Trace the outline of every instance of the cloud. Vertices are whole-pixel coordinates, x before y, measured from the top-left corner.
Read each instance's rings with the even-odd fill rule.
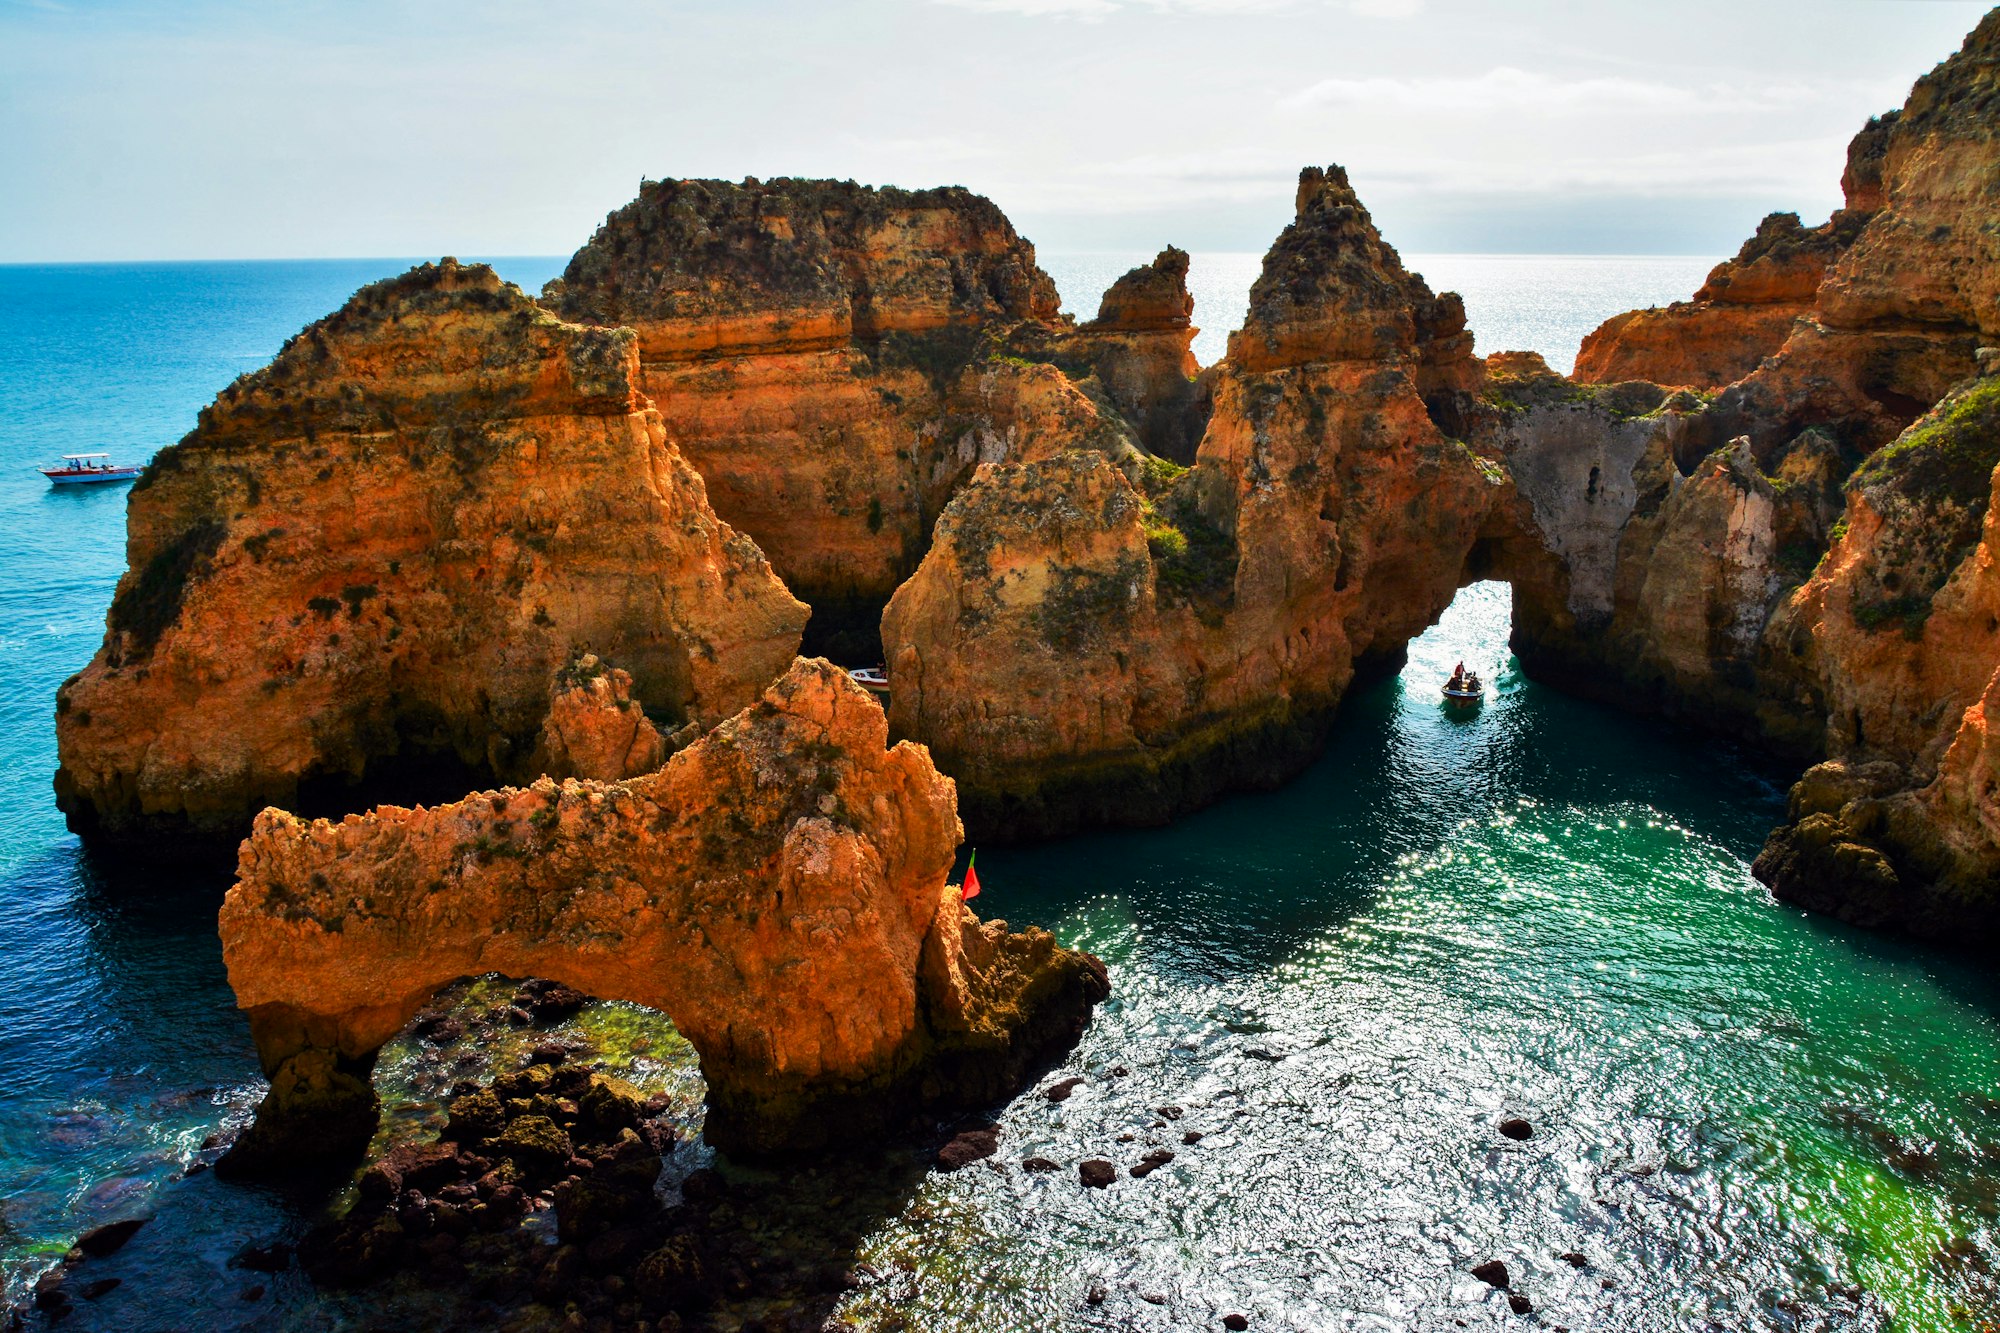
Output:
[[[1428,0],[933,0],[946,6],[987,13],[1003,13],[1035,18],[1049,17],[1096,21],[1121,13],[1177,14],[1207,16],[1240,16],[1278,13],[1313,8],[1334,8],[1371,18],[1407,18],[1421,12]]]
[[[1694,87],[1619,76],[1564,78],[1501,65],[1472,78],[1416,77],[1328,78],[1311,85],[1284,101],[1290,108],[1339,107],[1439,111],[1459,113],[1607,110],[1742,112],[1797,106],[1800,102],[1820,100],[1824,91],[1795,83],[1761,86],[1751,90],[1721,83]],[[1370,3],[1395,4],[1400,0],[1366,0]]]

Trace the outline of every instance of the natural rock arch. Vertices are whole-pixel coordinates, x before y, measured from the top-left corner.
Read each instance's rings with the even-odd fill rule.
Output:
[[[960,834],[952,786],[917,745],[887,746],[886,719],[874,701],[827,662],[802,658],[762,699],[647,776],[618,784],[540,781],[425,810],[388,807],[334,824],[266,810],[246,843],[219,921],[231,980],[273,1088],[230,1160],[245,1171],[364,1145],[377,1120],[369,1073],[376,1053],[440,987],[469,974],[548,977],[600,998],[634,1001],[664,1012],[698,1050],[709,1089],[708,1138],[728,1150],[768,1152],[821,1146],[830,1136],[888,1127],[918,1106],[979,1103],[1004,1093],[1039,1060],[1073,1042],[1107,985],[1101,963],[1058,947],[1046,932],[979,922],[946,881]]]

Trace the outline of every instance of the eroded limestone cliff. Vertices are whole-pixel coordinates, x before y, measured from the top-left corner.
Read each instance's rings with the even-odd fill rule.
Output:
[[[1691,302],[1616,315],[1585,338],[1576,360],[1574,378],[1587,384],[1643,380],[1669,386],[1714,390],[1744,377],[1783,346],[1796,319],[1810,311],[1829,265],[1850,245],[1868,218],[1850,202],[1849,208],[1818,227],[1805,229],[1795,213],[1774,213],[1766,217],[1735,258],[1716,266]]]
[[[1106,358],[1106,382],[1144,428],[1171,437],[1187,392],[1185,261],[1078,337],[1030,246],[989,201],[958,188],[911,191],[821,181],[649,182],[637,200],[614,213],[547,291],[544,300],[567,319],[637,331],[647,387],[675,438],[704,477],[718,514],[757,540],[789,587],[815,609],[807,643],[860,659],[875,654],[880,608],[921,559],[938,514],[979,463],[1017,456],[1024,423],[1009,411],[1026,394],[1007,383],[1057,358],[1086,379],[1093,354]],[[1160,405],[1150,370],[1164,355],[1173,357],[1178,398]],[[1179,303],[1178,328],[1159,314]]]
[[[1992,221],[2000,211],[2000,10],[1984,19],[1958,52],[1916,83],[1905,108],[1872,121],[1853,142],[1843,183],[1849,208],[1800,242],[1833,249],[1822,280],[1781,347],[1704,406],[1687,406],[1670,430],[1603,475],[1638,496],[1618,530],[1610,614],[1571,629],[1533,616],[1517,617],[1516,646],[1530,670],[1641,705],[1735,728],[1796,754],[1830,756],[1793,791],[1791,822],[1773,836],[1757,870],[1782,896],[1856,920],[1969,939],[2000,931],[1996,831],[1986,770],[1984,700],[2000,657],[2000,618],[1989,611],[1991,469],[2000,455],[1990,380],[1973,380],[1977,348],[2000,332],[2000,260]],[[1803,291],[1800,249],[1766,245],[1769,223],[1735,262],[1716,270],[1729,284],[1668,315],[1695,348],[1700,320],[1721,317],[1730,289],[1767,267],[1761,294]],[[1673,370],[1626,336],[1646,322],[1629,316],[1600,330],[1602,362],[1581,372],[1645,371],[1672,380]]]
[[[1480,377],[1456,297],[1435,297],[1381,239],[1339,168],[1302,174],[1297,218],[1275,245],[1252,295],[1250,318],[1212,382],[1212,408],[1193,468],[1078,442],[1049,458],[984,465],[943,514],[931,550],[882,618],[896,731],[924,741],[958,780],[967,820],[983,832],[1034,835],[1096,822],[1158,822],[1236,785],[1278,782],[1312,754],[1358,665],[1392,657],[1448,603],[1498,484],[1497,469],[1445,434],[1426,405],[1459,399]]]
[[[414,786],[430,799],[485,781],[530,778],[547,766],[542,736],[556,674],[579,650],[595,653],[629,674],[633,699],[666,728],[715,722],[750,702],[793,657],[805,616],[752,543],[713,515],[703,487],[640,390],[637,341],[629,331],[589,329],[557,320],[486,268],[444,261],[371,286],[288,342],[271,365],[224,390],[184,441],[160,453],[132,490],[127,559],[101,651],[57,696],[58,800],[75,828],[98,839],[160,849],[172,840],[236,839],[260,807],[351,803],[350,787]]]
[[[491,972],[555,979],[593,996],[635,1001],[664,1011],[699,1052],[709,1089],[708,1139],[732,1151],[769,1152],[820,1147],[836,1137],[897,1125],[912,1111],[979,1104],[1010,1093],[1037,1064],[1073,1044],[1107,983],[1101,963],[1057,947],[1045,932],[980,922],[945,881],[960,837],[951,784],[913,744],[890,745],[881,707],[829,662],[802,658],[755,703],[674,755],[660,771],[622,783],[536,781],[425,810],[386,807],[333,824],[266,810],[247,842],[219,920],[230,981],[249,1019],[272,1089],[230,1158],[235,1170],[259,1170],[360,1147],[373,1129],[377,1107],[368,1079],[374,1053],[450,980]]]

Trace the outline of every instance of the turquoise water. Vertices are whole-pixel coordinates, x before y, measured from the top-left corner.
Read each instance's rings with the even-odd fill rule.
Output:
[[[1003,1112],[1005,1162],[1041,1152],[1067,1168],[1052,1177],[973,1170],[886,1188],[851,1229],[866,1280],[837,1311],[851,1325],[955,1329],[1208,1327],[1238,1309],[1259,1328],[1457,1328],[1520,1324],[1467,1267],[1504,1258],[1546,1327],[1949,1329],[2000,1309],[1986,1265],[2000,1255],[2000,990],[1968,964],[1774,906],[1749,877],[1746,863],[1782,809],[1782,780],[1707,738],[1685,738],[1533,685],[1508,665],[1506,590],[1477,584],[1413,650],[1407,671],[1352,698],[1327,758],[1283,791],[1235,799],[1167,828],[984,852],[985,912],[1045,924],[1108,959],[1117,989],[1068,1067],[1091,1081],[1061,1106],[1025,1096]],[[212,916],[223,884],[96,868],[65,833],[49,799],[52,689],[94,651],[122,557],[122,489],[52,493],[29,465],[91,445],[138,458],[182,433],[207,397],[361,282],[402,266],[387,262],[0,270],[0,756],[0,1261],[13,1288],[87,1224],[147,1210],[158,1219],[104,1269],[127,1284],[70,1319],[70,1328],[229,1326],[339,1327],[362,1317],[285,1274],[254,1304],[227,1259],[242,1242],[296,1228],[302,1205],[281,1195],[175,1176],[207,1135],[255,1101],[255,1059],[223,981]],[[1085,1193],[1072,1169],[1086,1155],[1131,1164],[1156,1140],[1178,1156],[1150,1178]],[[1459,656],[1481,667],[1496,693],[1471,717],[1444,713],[1435,685]],[[1561,331],[1651,297],[1635,296],[1517,314],[1513,328]],[[399,1125],[421,1120],[426,1075],[392,1052],[384,1073]],[[1466,294],[1533,286],[1513,261],[1493,260]],[[1076,305],[1090,267],[1046,258]],[[502,271],[535,285],[560,262],[517,259]],[[1497,1121],[1518,1114],[1538,1129],[1525,1144],[1499,1137]],[[654,1047],[648,1077],[685,1082],[685,1068]],[[1546,291],[1593,285],[1545,258]],[[637,1021],[601,1010],[596,1029]]]

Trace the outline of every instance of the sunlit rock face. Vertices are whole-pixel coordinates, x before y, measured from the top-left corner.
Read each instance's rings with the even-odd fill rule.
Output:
[[[1851,205],[1817,228],[1806,229],[1794,213],[1769,214],[1735,257],[1717,266],[1692,301],[1616,315],[1585,338],[1576,361],[1574,377],[1585,384],[1645,380],[1669,386],[1716,390],[1747,375],[1784,345],[1796,320],[1810,311],[1828,267],[1853,241],[1869,217]]]
[[[1096,822],[1158,822],[1236,785],[1282,780],[1312,753],[1359,663],[1392,657],[1448,603],[1502,478],[1435,422],[1425,398],[1457,395],[1480,378],[1456,298],[1434,296],[1382,240],[1338,168],[1302,174],[1297,219],[1275,244],[1253,293],[1250,316],[1212,380],[1212,409],[1193,468],[1103,447],[981,468],[940,519],[933,547],[883,616],[896,731],[924,741],[958,779],[968,821],[981,833],[1039,834]]]
[[[1067,331],[1056,290],[1025,242],[990,201],[961,189],[877,189],[830,181],[770,180],[648,182],[636,200],[613,214],[544,296],[564,318],[637,331],[647,386],[673,436],[705,479],[718,513],[759,541],[790,588],[817,609],[816,635],[842,631],[864,649],[882,604],[917,562],[939,510],[1008,426],[959,394],[965,367],[991,353],[988,339],[1022,323]]]
[[[801,659],[754,705],[717,726],[652,773],[620,784],[543,780],[430,809],[385,808],[330,824],[267,810],[246,842],[219,920],[230,981],[251,1025],[273,1089],[231,1157],[235,1170],[268,1170],[364,1145],[376,1118],[368,1074],[375,1053],[445,983],[484,972],[552,978],[595,997],[633,1001],[664,1011],[698,1050],[709,1089],[708,1138],[722,1148],[759,1154],[808,1149],[901,1125],[913,1111],[974,1105],[1010,1094],[1038,1064],[1072,1044],[1107,985],[1101,963],[1057,947],[1045,932],[979,922],[946,881],[960,834],[951,785],[919,745],[889,745],[885,716],[871,697],[824,660]]]
[[[132,491],[127,560],[99,654],[57,695],[58,797],[74,828],[104,843],[234,842],[264,804],[352,804],[416,771],[440,770],[427,798],[540,772],[554,676],[578,649],[595,653],[630,674],[630,696],[664,725],[710,724],[740,709],[791,661],[806,616],[750,541],[721,521],[640,390],[637,340],[627,331],[584,328],[557,320],[486,268],[445,261],[360,290],[342,309],[291,339],[270,366],[225,389],[182,442],[161,452]]]

